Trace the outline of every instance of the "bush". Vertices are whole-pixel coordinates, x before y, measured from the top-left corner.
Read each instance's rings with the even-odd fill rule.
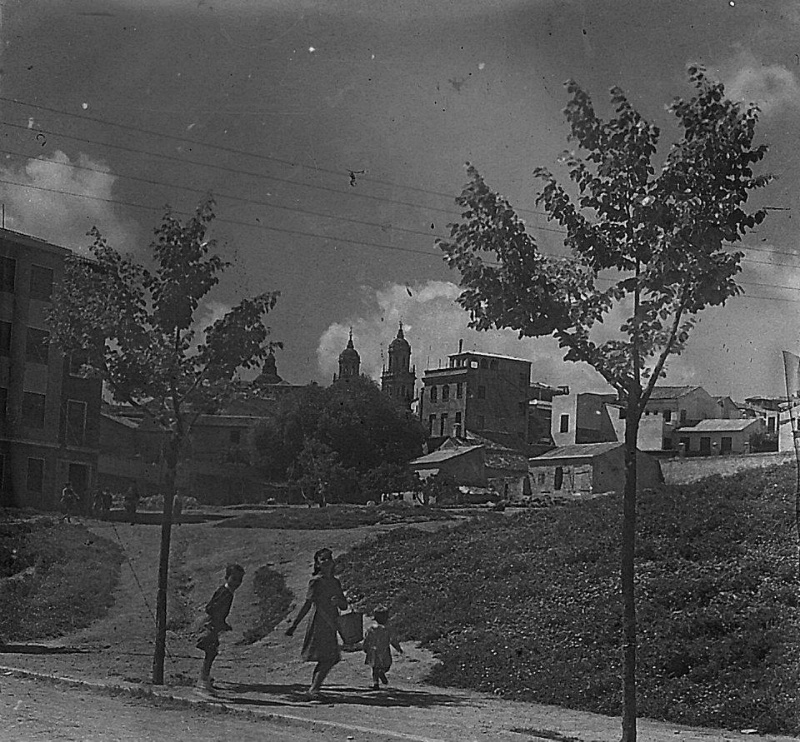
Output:
[[[343,582],[369,599],[371,607],[380,602],[391,605],[399,634],[425,643],[441,660],[430,678],[440,684],[501,693],[506,696],[609,714],[620,713],[621,621],[619,570],[620,497],[606,497],[548,510],[522,513],[512,519],[492,513],[455,528],[428,533],[409,530],[395,531],[355,549],[343,561]],[[800,627],[794,506],[794,471],[790,465],[644,493],[640,498],[636,588],[639,611],[639,706],[641,715],[683,723],[796,734],[800,731]]]

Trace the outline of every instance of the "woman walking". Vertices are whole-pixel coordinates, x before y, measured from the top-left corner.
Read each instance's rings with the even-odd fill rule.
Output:
[[[334,575],[334,564],[331,549],[323,548],[315,553],[313,575],[309,583],[305,601],[298,614],[286,632],[286,636],[292,636],[297,627],[309,611],[314,611],[306,629],[301,656],[303,660],[317,663],[312,674],[312,682],[306,697],[310,700],[320,700],[322,684],[331,669],[340,659],[340,650],[337,636],[338,624],[338,612],[347,608],[347,603],[340,582]]]

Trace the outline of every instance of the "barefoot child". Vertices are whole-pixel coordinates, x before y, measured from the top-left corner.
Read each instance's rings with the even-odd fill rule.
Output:
[[[231,607],[235,591],[242,583],[245,570],[240,564],[231,564],[226,567],[225,578],[225,584],[217,589],[205,607],[206,616],[203,622],[201,635],[196,644],[197,648],[202,650],[205,654],[198,684],[198,689],[214,694],[213,682],[210,676],[211,666],[218,653],[219,647],[219,633],[233,629],[226,621]]]
[[[388,685],[386,674],[392,664],[391,647],[395,648],[399,653],[403,654],[403,649],[388,626],[388,609],[380,605],[373,613],[374,622],[367,630],[363,643],[363,649],[366,655],[365,663],[372,667],[373,690],[379,690],[379,681]]]

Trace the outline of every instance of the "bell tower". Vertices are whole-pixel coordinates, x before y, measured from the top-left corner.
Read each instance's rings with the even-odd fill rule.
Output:
[[[382,391],[410,409],[414,396],[416,376],[414,368],[410,366],[411,348],[404,336],[403,326],[401,322],[395,339],[390,343],[388,351],[388,369],[384,367],[381,378]]]
[[[360,370],[360,356],[354,347],[352,333],[352,327],[346,348],[339,354],[339,370],[338,377],[334,374],[334,381],[348,381],[359,376]]]

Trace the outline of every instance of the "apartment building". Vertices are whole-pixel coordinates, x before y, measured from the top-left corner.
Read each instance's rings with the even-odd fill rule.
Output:
[[[0,503],[5,506],[51,509],[57,507],[61,490],[69,480],[78,494],[87,499],[95,481],[97,465],[101,388],[99,380],[82,377],[80,362],[70,362],[51,343],[46,321],[54,285],[63,277],[65,258],[71,253],[66,249],[21,233],[0,228]]]
[[[426,370],[423,375],[419,406],[420,418],[430,437],[464,436],[466,431],[503,433],[524,444],[528,442],[528,413],[530,394],[530,361],[474,351],[466,351],[450,355],[447,367]]]

